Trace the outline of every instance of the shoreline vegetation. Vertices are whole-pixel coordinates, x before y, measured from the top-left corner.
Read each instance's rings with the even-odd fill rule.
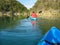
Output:
[[[5,15],[1,15],[0,18],[0,29],[10,28],[15,26],[16,25],[17,25],[18,20],[20,20],[26,18],[26,15],[17,15],[19,14],[12,16],[11,14],[9,15],[3,14]]]

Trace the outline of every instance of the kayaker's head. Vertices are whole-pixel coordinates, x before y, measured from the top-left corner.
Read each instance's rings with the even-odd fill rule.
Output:
[[[33,13],[35,13],[34,10]]]

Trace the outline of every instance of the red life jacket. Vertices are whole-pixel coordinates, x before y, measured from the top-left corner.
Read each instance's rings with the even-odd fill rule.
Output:
[[[32,18],[37,18],[37,14],[35,13],[33,13],[31,14]]]

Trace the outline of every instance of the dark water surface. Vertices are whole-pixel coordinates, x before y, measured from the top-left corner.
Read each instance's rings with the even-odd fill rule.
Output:
[[[33,23],[29,20],[28,19],[24,19],[17,22],[18,24],[11,28],[8,28],[8,29],[0,29],[1,31],[0,31],[0,45],[37,45],[38,43],[39,42],[42,36],[42,33],[41,32],[43,32],[39,29],[37,24],[35,24],[36,22],[33,22]],[[34,25],[33,25],[34,24]]]

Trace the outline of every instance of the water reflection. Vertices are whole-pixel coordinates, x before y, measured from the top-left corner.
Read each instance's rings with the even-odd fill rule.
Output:
[[[32,21],[31,24],[32,22],[32,26],[36,25],[36,21]]]
[[[12,19],[11,17],[0,17],[0,29],[10,28],[16,25],[18,20],[17,19],[13,20]],[[15,17],[14,16],[14,18],[15,18]]]
[[[60,28],[60,18],[55,19],[57,18],[53,19],[55,18],[52,19],[48,18],[50,19],[40,18],[39,17],[38,23],[39,27],[42,31],[43,34],[45,34],[50,28],[54,26],[58,28],[59,30]]]
[[[60,19],[57,20],[40,19],[38,21],[32,21],[28,19],[19,20],[19,21],[15,20],[15,21],[12,21],[12,20],[10,21],[10,22],[9,21],[7,22],[7,21],[3,21],[3,24],[2,21],[0,22],[1,24],[0,25],[2,28],[4,24],[8,26],[4,26],[5,27],[5,29],[0,29],[0,45],[2,40],[2,45],[37,45],[38,42],[40,41],[41,38],[42,38],[43,34],[45,34],[52,26],[60,27],[59,23],[60,24]],[[6,28],[6,27],[10,27],[11,26],[11,28]],[[13,23],[13,22],[17,22],[17,23]],[[14,25],[13,27],[12,25]],[[10,24],[12,24],[10,25]],[[42,34],[42,33],[44,33]],[[11,21],[12,21],[12,22]],[[39,26],[39,27],[38,27]],[[41,30],[40,30],[41,29]]]
[[[17,25],[9,29],[5,29],[7,30],[3,29],[1,30],[0,33],[0,44],[5,45],[37,45],[37,44],[41,38],[42,36],[41,30],[37,27],[36,26],[36,22],[34,21],[31,22],[31,21],[27,19],[22,19],[24,20],[19,20]],[[35,29],[32,28],[35,27]],[[4,30],[5,30],[5,31],[4,32]],[[1,42],[2,42],[2,43],[1,44]]]

